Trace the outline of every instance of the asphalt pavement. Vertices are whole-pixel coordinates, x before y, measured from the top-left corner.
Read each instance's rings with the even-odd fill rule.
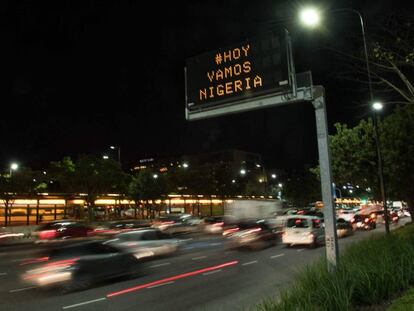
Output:
[[[325,247],[311,249],[301,246],[287,248],[281,244],[259,251],[242,251],[226,249],[222,237],[212,236],[188,238],[183,242],[180,252],[176,255],[145,262],[142,267],[142,274],[133,278],[121,278],[103,283],[86,290],[67,294],[61,294],[26,285],[19,280],[22,269],[21,263],[30,258],[37,257],[40,245],[30,245],[0,248],[0,311],[11,311],[16,310],[23,311],[74,310],[78,311],[95,310],[165,310],[171,311],[196,310],[248,310],[267,297],[274,297],[293,280],[295,275],[305,265],[315,261],[325,254]],[[339,240],[340,251],[354,242],[372,235],[384,233],[384,225],[378,225],[377,229],[370,231],[358,231],[353,235]],[[400,220],[400,225],[410,220],[405,218]]]

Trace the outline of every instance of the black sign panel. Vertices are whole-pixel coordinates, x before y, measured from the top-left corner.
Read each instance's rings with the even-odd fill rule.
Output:
[[[271,93],[279,93],[290,88],[288,77],[288,70],[285,39],[284,35],[279,33],[246,41],[230,47],[206,53],[186,60],[187,107],[190,110],[197,110],[207,107],[218,106],[222,104]]]

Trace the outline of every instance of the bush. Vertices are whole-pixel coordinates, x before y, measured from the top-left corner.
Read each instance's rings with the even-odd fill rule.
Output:
[[[388,236],[375,237],[350,245],[340,258],[340,262],[334,273],[329,273],[325,259],[303,270],[292,287],[282,293],[278,302],[266,302],[259,306],[258,310],[281,310],[285,311],[320,310],[332,311],[351,310],[357,306],[377,304],[414,284],[414,224],[399,229]]]

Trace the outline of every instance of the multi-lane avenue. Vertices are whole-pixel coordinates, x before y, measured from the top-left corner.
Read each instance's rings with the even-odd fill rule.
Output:
[[[281,244],[258,251],[246,251],[230,250],[226,248],[220,236],[195,236],[185,238],[177,255],[144,262],[138,276],[121,278],[98,284],[86,290],[64,294],[54,291],[50,291],[30,286],[22,282],[20,276],[26,266],[20,264],[31,258],[35,258],[39,249],[38,245],[25,245],[0,247],[0,310],[9,311],[16,310],[20,311],[77,310],[170,310],[247,310],[265,298],[275,296],[293,280],[294,276],[303,266],[316,260],[325,254],[324,247],[310,249],[299,246],[287,248]],[[357,240],[365,238],[371,235],[384,232],[383,225],[379,225],[374,231],[358,231],[353,235],[339,240],[340,251]],[[409,220],[401,219],[399,225]]]

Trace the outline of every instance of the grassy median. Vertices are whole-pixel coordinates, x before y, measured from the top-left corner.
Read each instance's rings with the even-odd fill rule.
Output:
[[[348,247],[340,259],[340,263],[334,273],[328,273],[326,261],[322,260],[315,264],[307,267],[299,273],[293,285],[281,294],[277,301],[267,301],[258,306],[258,310],[309,311],[331,310],[335,311],[356,310],[360,307],[379,304],[394,297],[414,284],[414,225],[410,224],[396,230],[388,236],[376,236],[356,243]]]

